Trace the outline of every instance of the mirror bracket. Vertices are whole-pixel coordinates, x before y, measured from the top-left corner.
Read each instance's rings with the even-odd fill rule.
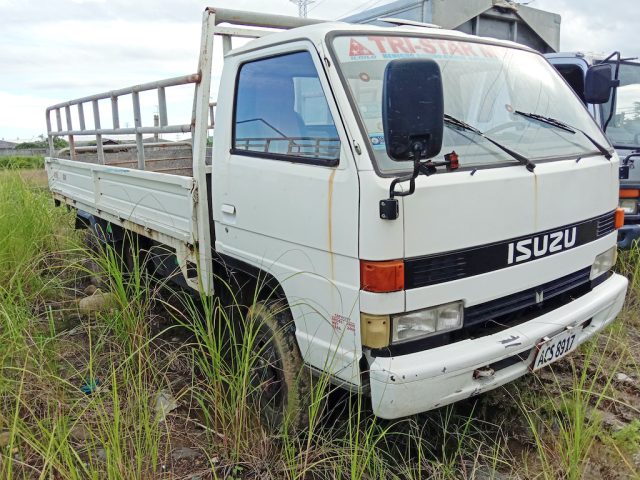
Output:
[[[390,199],[380,200],[379,205],[379,212],[381,220],[394,220],[398,218],[399,214],[399,201],[394,198],[388,198]]]
[[[640,153],[631,153],[621,161],[621,165],[619,167],[619,180],[627,180],[629,177],[630,169],[635,168],[635,162],[634,157],[640,157]]]
[[[415,153],[412,173],[408,175],[403,176],[393,179],[390,185],[389,198],[379,201],[379,210],[380,218],[384,220],[394,220],[398,218],[399,214],[399,201],[396,197],[402,197],[412,195],[415,191],[415,179],[421,174],[428,176],[437,173],[437,167],[445,166],[447,171],[457,170],[459,167],[459,157],[455,151],[444,155],[444,160],[436,162],[431,160],[421,161],[419,153],[422,151],[422,145],[419,141],[412,146]],[[409,191],[396,191],[395,187],[399,183],[409,181]]]

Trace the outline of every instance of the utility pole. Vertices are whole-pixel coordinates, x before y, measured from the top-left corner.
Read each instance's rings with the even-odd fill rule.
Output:
[[[309,5],[315,2],[315,0],[289,0],[293,3],[298,5],[298,13],[299,17],[304,18],[308,17],[307,16],[308,8],[307,10],[308,5]]]

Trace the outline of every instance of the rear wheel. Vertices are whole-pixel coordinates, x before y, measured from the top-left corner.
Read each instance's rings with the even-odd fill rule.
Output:
[[[251,375],[254,400],[259,409],[262,423],[270,432],[279,432],[286,426],[289,431],[300,431],[308,424],[308,410],[311,387],[310,373],[303,363],[295,337],[291,315],[286,307],[279,303],[268,304],[260,302],[250,308],[248,317],[253,323],[256,334],[252,347],[254,360]]]
[[[104,243],[101,239],[95,227],[91,227],[87,229],[84,242],[86,247],[90,254],[86,261],[86,266],[90,273],[91,277],[91,281],[96,287],[100,287],[106,283],[108,279],[108,264],[114,259],[116,263],[111,266],[115,266],[124,274],[131,274],[138,269],[141,274],[145,271],[146,265],[145,252],[139,244],[141,240],[137,235],[131,232],[126,232],[120,241]],[[105,249],[109,247],[111,249],[109,253]]]
[[[103,254],[103,246],[100,241],[94,228],[89,227],[86,231],[84,239],[85,246],[89,255],[85,260],[85,266],[90,276],[90,283],[99,288],[103,286],[106,281],[105,271],[98,260]]]

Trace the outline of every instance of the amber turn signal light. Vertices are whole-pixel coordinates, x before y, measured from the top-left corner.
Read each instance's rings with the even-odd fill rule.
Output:
[[[619,197],[622,198],[636,198],[640,197],[640,189],[621,189],[619,193]]]
[[[361,289],[370,292],[381,293],[397,291],[404,289],[404,263],[402,260],[382,261],[367,261],[361,260],[360,265],[361,285]]]
[[[614,225],[615,229],[617,229],[621,228],[624,224],[624,210],[621,208],[616,208],[615,213],[615,218]]]

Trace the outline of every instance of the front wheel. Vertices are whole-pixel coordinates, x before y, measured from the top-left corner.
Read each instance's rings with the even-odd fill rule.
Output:
[[[262,423],[270,432],[282,431],[286,426],[289,431],[297,432],[305,428],[308,422],[308,411],[311,387],[310,373],[304,365],[295,337],[292,318],[288,309],[280,303],[260,303],[254,305],[249,309],[248,316],[255,333],[252,344],[253,362],[251,373],[251,380],[254,398],[259,409]]]

